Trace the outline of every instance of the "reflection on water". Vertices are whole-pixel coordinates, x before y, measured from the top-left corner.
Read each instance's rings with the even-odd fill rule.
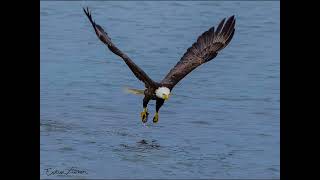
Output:
[[[74,167],[86,170],[88,174],[73,178],[209,178],[279,178],[280,165],[279,158],[279,35],[279,2],[244,2],[240,1],[210,2],[187,2],[179,1],[173,2],[89,1],[53,1],[47,2],[41,1],[41,42],[40,101],[41,107],[40,122],[41,140],[40,145],[41,155],[40,170],[41,178],[67,178],[47,176],[44,171],[47,168],[64,169]],[[105,28],[115,43],[125,52],[155,80],[160,81],[177,62],[189,46],[196,40],[197,36],[219,22],[223,18],[235,14],[237,19],[236,33],[230,45],[218,55],[216,59],[196,69],[176,86],[170,99],[161,109],[159,123],[154,125],[151,118],[155,112],[155,105],[152,101],[149,107],[150,115],[148,125],[144,127],[139,119],[142,108],[142,97],[123,93],[123,87],[142,88],[143,84],[136,79],[125,64],[116,56],[107,50],[96,37],[82,10],[83,5],[88,5],[92,10],[95,20]]]

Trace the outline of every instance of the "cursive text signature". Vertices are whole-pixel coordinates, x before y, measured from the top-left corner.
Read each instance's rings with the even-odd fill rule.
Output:
[[[61,170],[53,168],[48,168],[44,169],[47,176],[65,176],[80,175],[89,174],[84,170],[80,170],[75,167],[70,167],[72,168],[68,168]]]

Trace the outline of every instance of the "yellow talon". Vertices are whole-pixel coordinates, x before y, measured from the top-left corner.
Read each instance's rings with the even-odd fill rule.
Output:
[[[144,108],[142,112],[141,113],[141,118],[143,123],[146,123],[147,121],[148,113],[149,115],[147,108]]]
[[[158,118],[159,118],[158,112],[157,111],[153,119],[153,123],[157,123],[158,122]]]

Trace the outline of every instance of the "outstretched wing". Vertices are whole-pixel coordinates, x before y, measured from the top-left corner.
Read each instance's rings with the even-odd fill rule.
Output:
[[[84,11],[91,23],[94,29],[96,34],[101,41],[115,54],[121,57],[131,70],[137,78],[143,82],[144,82],[146,87],[154,87],[156,83],[140,68],[124,53],[113,44],[110,37],[107,34],[101,26],[95,23],[92,18],[91,13],[88,8],[86,9],[83,8]]]
[[[172,89],[177,83],[198,66],[211,60],[217,56],[218,52],[228,45],[232,38],[234,34],[235,30],[235,19],[233,15],[225,22],[225,18],[222,20],[215,31],[213,27],[208,30],[198,37],[197,41],[191,46],[176,65],[175,65],[161,82],[162,85]]]

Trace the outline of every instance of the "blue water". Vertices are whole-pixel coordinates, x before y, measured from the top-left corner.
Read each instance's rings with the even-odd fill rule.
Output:
[[[41,133],[40,156],[40,170],[41,178],[203,178],[279,178],[280,174],[280,106],[279,14],[279,2],[254,1],[188,2],[104,1],[75,1],[53,1],[47,2],[41,1],[41,31],[40,112],[40,129]],[[106,29],[115,44],[125,52],[155,80],[160,81],[176,63],[201,33],[218,24],[222,18],[235,14],[237,19],[236,32],[232,41],[214,60],[196,69],[176,86],[171,97],[160,110],[159,122],[155,126],[151,121],[155,111],[154,100],[149,105],[150,116],[148,127],[143,126],[140,119],[142,108],[142,97],[124,93],[123,87],[143,88],[143,84],[135,78],[123,61],[109,51],[97,38],[82,10],[82,6],[88,6],[92,9],[94,20]],[[45,174],[47,168],[62,170],[71,166],[88,173],[63,176]]]

